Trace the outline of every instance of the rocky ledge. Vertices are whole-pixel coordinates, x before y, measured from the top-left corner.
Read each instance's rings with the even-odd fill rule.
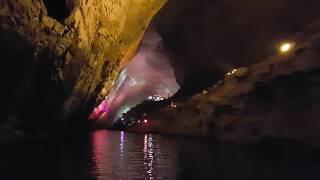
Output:
[[[287,54],[279,54],[273,57],[268,58],[263,62],[251,66],[235,69],[226,74],[224,78],[212,87],[183,101],[172,102],[168,105],[159,109],[150,111],[141,118],[148,120],[148,123],[135,125],[127,129],[134,131],[141,131],[200,136],[209,137],[221,141],[240,143],[253,143],[272,138],[292,140],[314,145],[320,145],[319,137],[320,121],[320,90],[320,35],[314,32],[318,32],[320,26],[315,23],[308,27],[304,33],[291,38],[295,45],[291,52]]]

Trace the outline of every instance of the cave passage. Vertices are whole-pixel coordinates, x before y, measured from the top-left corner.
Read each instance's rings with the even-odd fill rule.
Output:
[[[62,21],[70,15],[69,9],[65,1],[66,0],[43,0],[44,3],[47,9],[48,15],[53,18],[59,21]]]
[[[170,65],[169,56],[163,47],[161,38],[159,34],[151,28],[149,28],[144,37],[144,38],[136,55],[128,65],[123,68],[113,86],[113,88],[109,94],[93,111],[89,119],[98,119],[103,120],[112,119],[116,119],[144,100],[150,100],[159,101],[164,100],[174,95],[178,90],[180,88],[175,78],[172,66]]]

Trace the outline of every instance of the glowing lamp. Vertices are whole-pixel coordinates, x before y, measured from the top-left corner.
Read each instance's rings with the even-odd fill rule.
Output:
[[[147,123],[148,123],[148,120],[146,119],[142,122]]]
[[[288,42],[281,44],[279,48],[279,52],[285,54],[283,53],[287,53],[290,52],[293,48],[294,44],[293,43],[289,43]]]

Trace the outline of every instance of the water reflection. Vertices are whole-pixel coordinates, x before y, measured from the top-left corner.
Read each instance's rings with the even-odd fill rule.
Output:
[[[147,175],[146,178],[149,179],[154,179],[153,170],[154,152],[153,142],[152,135],[148,135],[146,134],[144,138],[144,150],[143,148],[144,155],[144,159],[146,167],[146,171]]]
[[[165,180],[175,179],[178,170],[177,161],[177,151],[174,141],[167,141],[158,137],[158,135],[144,134],[130,134],[122,132],[102,131],[98,131],[93,134],[93,155],[96,166],[95,172],[91,173],[97,175],[98,179],[146,179],[150,180],[155,179],[167,179]]]
[[[79,140],[66,141],[44,145],[31,145],[8,148],[0,148],[0,180],[21,180],[25,179],[40,180],[139,180],[147,179],[152,180],[160,179],[165,180],[178,179],[176,180],[197,179],[224,179],[269,180],[274,179],[307,180],[320,179],[320,159],[317,151],[308,151],[302,148],[298,150],[294,148],[287,148],[281,151],[279,147],[275,149],[257,149],[234,145],[212,144],[207,140],[203,140],[191,138],[183,138],[150,134],[141,134],[111,131],[96,131],[89,136],[81,137],[77,137]]]
[[[121,160],[123,160],[124,154],[124,133],[125,132],[121,131],[120,142],[120,154]]]

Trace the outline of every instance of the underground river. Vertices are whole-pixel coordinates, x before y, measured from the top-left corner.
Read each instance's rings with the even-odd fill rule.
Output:
[[[142,134],[113,131],[97,131],[90,134],[84,138],[82,137],[77,141],[68,141],[56,143],[48,145],[27,146],[25,145],[18,148],[2,148],[0,158],[0,180],[38,179],[53,180],[61,179],[76,180],[88,180],[95,179],[99,180],[118,179],[128,180],[135,179],[163,179],[167,180],[172,179],[248,179],[256,180],[287,179],[293,180],[298,179],[312,180],[311,179],[320,179],[320,159],[315,157],[316,152],[312,153],[302,148],[295,150],[290,146],[282,146],[282,150],[271,148],[264,146],[255,147],[225,144],[215,144],[203,139],[198,139],[186,137],[179,137],[151,134]]]

